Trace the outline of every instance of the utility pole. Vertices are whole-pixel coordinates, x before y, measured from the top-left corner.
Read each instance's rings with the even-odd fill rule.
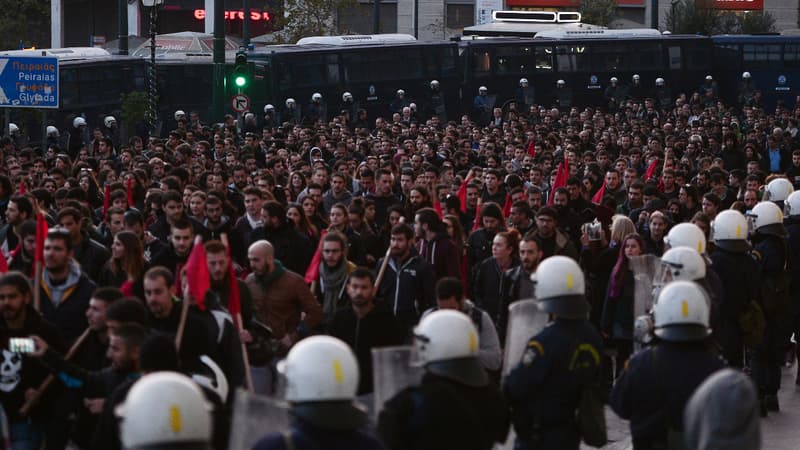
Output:
[[[214,16],[213,63],[213,79],[212,102],[212,110],[211,114],[214,122],[221,122],[224,115],[225,75],[225,16],[224,0],[215,0],[213,12]]]
[[[374,0],[373,17],[373,34],[380,34],[380,0]]]
[[[250,0],[242,0],[244,18],[243,16],[242,33],[242,45],[246,48],[250,45],[250,12],[251,14]]]
[[[118,37],[119,41],[118,48],[118,54],[123,55],[129,55],[129,46],[128,37],[129,33],[128,26],[128,7],[127,0],[118,0],[117,4],[119,9],[118,14]]]

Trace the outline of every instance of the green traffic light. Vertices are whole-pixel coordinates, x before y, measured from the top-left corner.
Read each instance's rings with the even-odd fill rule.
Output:
[[[237,75],[234,79],[234,84],[238,87],[244,87],[247,83],[247,79],[245,76],[241,75]]]

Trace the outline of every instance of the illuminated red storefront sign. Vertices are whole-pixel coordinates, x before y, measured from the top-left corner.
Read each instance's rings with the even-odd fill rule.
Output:
[[[714,0],[713,3],[715,9],[722,10],[764,10],[764,0]]]
[[[256,11],[250,10],[250,21],[263,21],[267,22],[271,20],[271,14],[266,11]],[[244,20],[244,11],[225,11],[225,20]],[[206,11],[203,9],[195,9],[193,12],[194,18],[198,20],[204,20],[206,17]]]

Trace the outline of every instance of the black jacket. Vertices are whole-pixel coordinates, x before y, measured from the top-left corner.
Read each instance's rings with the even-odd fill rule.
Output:
[[[388,307],[407,332],[416,324],[423,312],[434,305],[435,299],[435,286],[436,280],[433,267],[414,253],[401,263],[392,257],[388,263],[385,274],[378,288],[379,301],[386,302]],[[383,258],[376,263],[379,269],[382,264]]]
[[[358,360],[360,374],[358,396],[373,392],[372,361],[372,356],[371,352],[373,348],[402,345],[404,338],[404,333],[385,303],[380,303],[363,318],[359,318],[351,307],[338,311],[330,325],[329,334],[347,343],[351,347]]]
[[[86,315],[90,299],[96,288],[95,284],[85,274],[81,273],[76,284],[67,289],[57,305],[52,302],[51,291],[43,278],[40,286],[41,300],[41,313],[46,320],[56,326],[63,336],[66,343],[71,344],[88,326]]]
[[[82,232],[82,244],[74,248],[74,258],[81,266],[82,271],[93,281],[98,280],[103,267],[106,262],[110,257],[109,251],[100,243],[90,238],[87,232]]]
[[[8,352],[8,338],[15,337],[27,337],[34,335],[41,337],[52,348],[59,350],[64,350],[64,344],[61,335],[55,326],[46,320],[29,305],[26,312],[26,318],[23,328],[18,330],[10,329],[6,321],[0,317],[0,336],[2,336],[2,354],[4,370],[4,376],[0,383],[0,402],[4,409],[9,423],[23,420],[18,411],[25,401],[25,392],[29,389],[36,389],[47,376],[49,372],[44,364],[39,360],[22,354]],[[55,397],[56,391],[52,389],[33,410],[31,418],[39,423],[48,418],[49,409],[47,404]]]
[[[313,250],[310,240],[305,236],[297,231],[289,223],[284,223],[283,225],[275,229],[262,226],[255,229],[251,236],[253,242],[264,239],[270,242],[274,249],[274,255],[275,259],[280,260],[287,269],[299,274],[304,274],[313,256]]]

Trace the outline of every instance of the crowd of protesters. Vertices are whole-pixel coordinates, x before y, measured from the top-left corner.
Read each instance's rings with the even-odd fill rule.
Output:
[[[408,106],[374,119],[344,107],[340,113],[284,114],[281,122],[270,108],[261,117],[248,112],[241,124],[228,115],[223,124],[204,124],[197,112],[177,112],[168,136],[133,137],[121,143],[109,120],[89,133],[82,119],[43,149],[24,146],[18,133],[0,139],[0,246],[10,272],[0,278],[4,337],[37,335],[40,352],[23,356],[3,350],[0,392],[15,448],[63,448],[68,440],[81,448],[112,449],[120,446],[113,410],[139,374],[167,369],[213,377],[200,355],[207,355],[225,375],[231,390],[216,393],[221,406],[216,448],[225,448],[226,416],[234,388],[248,383],[242,353],[248,354],[257,391],[273,391],[270,367],[298,341],[313,334],[331,334],[351,345],[362,372],[359,394],[372,392],[370,348],[407,343],[411,329],[428,309],[450,307],[468,312],[481,332],[481,363],[491,373],[499,373],[510,302],[534,296],[531,275],[541,260],[557,254],[576,259],[585,271],[592,323],[623,360],[633,351],[633,279],[628,260],[639,254],[662,255],[670,228],[687,221],[706,233],[709,255],[714,253],[711,228],[717,214],[731,208],[747,214],[763,197],[767,183],[781,177],[800,189],[800,108],[766,111],[752,95],[729,104],[701,85],[697,92],[680,93],[663,105],[639,89],[616,99],[612,109],[559,104],[513,104],[494,110],[490,121],[466,114],[450,122],[420,101],[420,111]],[[197,236],[205,246],[211,295],[188,311],[180,349],[164,350],[182,323],[180,306]],[[57,378],[27,413],[20,412],[49,373]],[[239,292],[242,328],[228,310],[232,288]],[[788,333],[781,343],[788,364],[794,360]],[[790,248],[788,268],[797,272],[798,248]],[[460,290],[448,283],[437,293],[437,280],[460,279]],[[797,330],[798,314],[793,306],[790,329]],[[68,362],[62,355],[80,340]],[[47,222],[50,231],[41,235],[41,221]]]

